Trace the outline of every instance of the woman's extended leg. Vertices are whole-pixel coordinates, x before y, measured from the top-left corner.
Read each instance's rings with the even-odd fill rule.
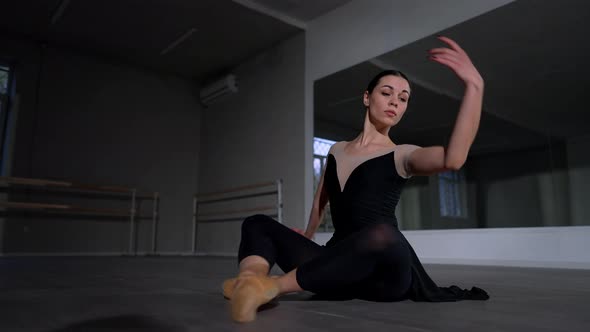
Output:
[[[254,319],[258,306],[269,301],[274,297],[280,294],[303,290],[307,290],[317,294],[338,297],[358,297],[372,300],[389,301],[400,299],[404,296],[411,282],[410,261],[409,250],[396,227],[386,224],[378,224],[369,226],[330,247],[319,250],[313,255],[308,255],[308,259],[299,261],[301,265],[293,265],[293,270],[282,268],[289,272],[276,280],[263,276],[244,276],[240,285],[235,288],[234,299],[232,299],[232,315],[236,321],[249,321]],[[256,252],[272,265],[275,259],[281,267],[281,255],[268,255],[268,251],[259,248]],[[287,246],[285,251],[293,256],[287,258],[297,260],[297,253]],[[285,243],[277,243],[273,248],[284,248]],[[288,230],[295,235],[300,235]]]
[[[386,224],[379,224],[369,226],[345,239],[333,246],[324,250],[322,254],[304,263],[295,270],[288,273],[277,280],[278,289],[280,293],[287,293],[303,289],[317,294],[338,297],[354,297],[382,301],[392,301],[403,297],[411,283],[410,258],[409,250],[402,239],[399,230],[393,226]]]
[[[339,297],[357,297],[380,301],[400,299],[405,293],[411,282],[410,259],[409,250],[402,240],[400,231],[393,226],[386,224],[379,224],[369,226],[345,239],[330,248],[325,248],[322,253],[303,263],[299,267],[280,277],[275,281],[279,294],[308,290],[315,293]]]

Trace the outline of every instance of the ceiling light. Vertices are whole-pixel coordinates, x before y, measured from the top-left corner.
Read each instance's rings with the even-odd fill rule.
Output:
[[[61,17],[68,6],[70,2],[70,0],[62,0],[54,12],[51,19],[51,25],[54,25]]]
[[[161,51],[160,55],[164,55],[168,53],[177,46],[184,41],[189,38],[192,34],[196,32],[198,30],[195,28],[191,28],[181,36],[164,49]]]

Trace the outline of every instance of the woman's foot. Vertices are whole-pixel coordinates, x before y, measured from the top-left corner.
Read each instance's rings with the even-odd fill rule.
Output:
[[[269,302],[279,294],[279,289],[278,284],[275,279],[267,276],[255,275],[249,275],[247,276],[238,276],[233,283],[233,290],[228,294],[231,301],[231,313],[232,319],[238,322],[249,322],[255,320],[257,309],[262,305]],[[230,286],[233,282],[228,282],[227,285]],[[227,284],[224,281],[224,286]],[[225,287],[224,294],[225,296]]]

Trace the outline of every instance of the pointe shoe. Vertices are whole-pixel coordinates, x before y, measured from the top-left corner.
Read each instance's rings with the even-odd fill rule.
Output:
[[[231,315],[233,320],[237,322],[249,322],[255,320],[257,309],[262,305],[269,302],[279,294],[278,284],[274,279],[267,276],[245,276],[239,278],[231,295]]]

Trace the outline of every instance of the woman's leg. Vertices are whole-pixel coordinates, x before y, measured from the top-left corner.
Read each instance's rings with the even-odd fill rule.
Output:
[[[405,294],[411,282],[410,257],[409,250],[402,240],[400,231],[393,226],[386,224],[371,225],[325,250],[314,258],[304,263],[299,267],[280,277],[276,281],[279,294],[308,290],[317,294],[339,297],[356,297],[376,301],[391,301],[401,299]]]
[[[239,262],[239,275],[268,275],[270,268],[269,263],[266,259],[261,256],[255,255],[245,256],[245,258]]]
[[[406,247],[404,250],[392,250],[385,253],[382,260],[380,260],[375,269],[373,274],[368,278],[363,280],[354,286],[356,297],[364,300],[384,302],[399,301],[407,298],[408,290],[410,289],[412,281],[411,262],[411,257]]]
[[[279,284],[284,285],[283,289],[288,290],[294,279],[299,288],[322,295],[341,297],[345,296],[378,300],[393,300],[404,295],[411,281],[410,262],[409,250],[402,239],[401,234],[397,228],[388,224],[379,224],[369,226],[332,246],[324,250],[321,254],[299,266],[295,271],[284,276],[285,280],[279,280]],[[381,295],[378,291],[386,291]],[[290,289],[297,288],[292,285]]]
[[[245,219],[242,226],[241,240],[238,255],[239,266],[240,272],[245,272],[255,274],[268,274],[268,270],[273,267],[275,263],[284,271],[288,272],[321,253],[324,248],[300,234],[279,223],[275,220],[265,215],[255,215]]]
[[[307,290],[322,295],[341,297],[346,296],[385,301],[399,299],[406,293],[410,280],[410,258],[409,251],[397,228],[387,224],[370,225],[329,248],[319,249],[312,255],[307,256],[308,259],[299,260],[301,266],[293,265],[293,270],[274,281],[266,276],[245,276],[241,285],[236,287],[232,304],[232,317],[238,321],[249,321],[254,319],[258,307],[280,294],[303,290]],[[300,258],[297,252],[293,252],[293,247],[289,247],[286,243],[270,241],[274,245],[259,243],[258,250],[247,250],[240,247],[241,256],[249,257],[251,253],[264,258],[271,267],[275,259],[282,268],[292,261],[296,261]],[[288,255],[271,255],[274,250],[261,250],[265,247],[279,251],[284,250]],[[276,224],[268,223],[275,226],[265,227],[265,231],[276,228]],[[382,283],[375,286],[371,284],[376,281]],[[300,235],[289,230],[293,235]],[[386,291],[384,295],[377,292]],[[242,241],[246,244],[255,243]],[[391,282],[386,278],[392,278]],[[269,240],[267,235],[264,239]]]
[[[323,247],[295,232],[271,218],[265,215],[254,215],[245,219],[242,225],[241,240],[238,253],[239,271],[238,276],[255,275],[267,275],[276,262],[283,271],[288,272],[294,269],[304,262],[316,256],[322,251]],[[223,295],[227,298],[231,298],[231,294],[237,282],[237,278],[227,279],[223,284]]]
[[[232,319],[241,322],[247,322],[255,319],[256,311],[259,306],[268,302],[281,293],[280,285],[276,279],[269,278],[267,275],[270,269],[276,262],[282,270],[287,272],[293,270],[299,265],[320,254],[323,247],[295,232],[267,216],[261,215],[257,215],[247,218],[242,225],[242,236],[238,255],[239,267],[239,274],[237,278],[228,280],[223,285],[225,296],[231,299]]]

